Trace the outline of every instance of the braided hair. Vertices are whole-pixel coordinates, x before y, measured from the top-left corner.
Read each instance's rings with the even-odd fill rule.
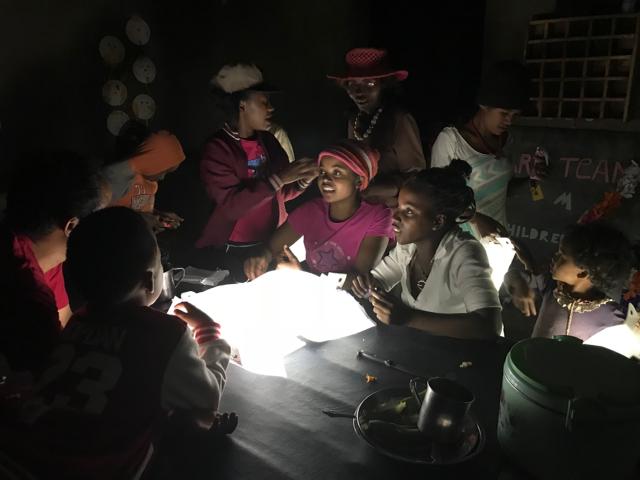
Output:
[[[422,171],[408,181],[404,186],[418,193],[423,193],[429,197],[434,215],[444,215],[447,223],[461,224],[467,222],[474,216],[476,209],[474,194],[473,190],[466,185],[473,168],[465,161],[454,158],[448,166],[430,168]]]

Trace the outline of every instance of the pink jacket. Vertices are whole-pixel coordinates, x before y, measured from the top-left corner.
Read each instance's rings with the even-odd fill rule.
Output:
[[[200,174],[208,196],[213,203],[213,210],[204,229],[196,243],[197,248],[222,246],[228,241],[236,222],[256,205],[267,198],[276,196],[278,206],[277,226],[285,223],[287,216],[285,202],[294,198],[301,194],[303,190],[297,183],[289,184],[275,190],[282,183],[276,175],[289,165],[289,160],[285,152],[272,134],[265,131],[258,131],[257,136],[268,158],[267,177],[262,179],[252,179],[248,176],[246,155],[240,143],[222,128],[210,138],[206,146],[200,165]]]

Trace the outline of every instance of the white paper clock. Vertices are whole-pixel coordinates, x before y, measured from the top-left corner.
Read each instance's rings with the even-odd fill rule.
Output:
[[[106,63],[111,66],[115,66],[123,61],[125,56],[125,49],[123,44],[117,37],[111,36],[104,36],[99,43],[99,52],[105,62]]]
[[[150,58],[145,56],[142,56],[137,58],[133,64],[132,70],[135,77],[138,81],[144,84],[149,84],[153,82],[156,76],[156,68],[153,62]]]
[[[107,128],[112,135],[117,136],[124,125],[129,120],[129,116],[124,112],[120,110],[115,110],[110,113],[107,118]]]
[[[103,99],[108,105],[113,106],[120,106],[126,101],[127,97],[127,88],[124,83],[119,80],[109,80],[103,85],[102,92]]]
[[[128,21],[125,28],[126,34],[129,40],[135,45],[141,46],[147,44],[149,41],[151,32],[149,25],[140,17],[134,14]]]
[[[145,120],[149,120],[154,116],[156,108],[155,102],[152,97],[146,94],[139,94],[134,98],[132,103],[132,107],[134,114],[138,119]]]

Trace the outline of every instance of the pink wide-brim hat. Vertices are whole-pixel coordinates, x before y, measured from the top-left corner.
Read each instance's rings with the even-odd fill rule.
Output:
[[[408,76],[408,71],[404,70],[394,70],[389,64],[387,50],[368,48],[356,48],[348,51],[345,57],[347,67],[347,71],[343,74],[327,75],[327,78],[342,81],[346,80],[369,79],[394,77],[399,81],[405,80]]]

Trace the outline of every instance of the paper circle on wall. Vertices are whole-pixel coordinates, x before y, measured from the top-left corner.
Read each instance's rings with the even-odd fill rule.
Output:
[[[110,106],[118,106],[122,105],[125,101],[127,97],[127,88],[124,83],[119,80],[108,80],[104,85],[102,91],[103,100]]]
[[[134,63],[132,68],[135,78],[140,82],[144,84],[149,84],[153,82],[155,78],[156,74],[156,69],[154,64],[152,60],[145,56],[141,56],[136,59]]]
[[[132,103],[132,107],[134,114],[138,119],[143,120],[149,120],[154,116],[156,108],[155,102],[152,97],[146,94],[139,94],[134,98]]]
[[[144,45],[148,43],[150,38],[150,27],[141,17],[133,15],[128,21],[125,28],[126,34],[129,40],[134,44],[139,46]]]
[[[124,112],[119,110],[115,110],[110,113],[107,118],[107,128],[112,135],[117,136],[124,125],[129,120],[129,116]]]
[[[125,56],[125,49],[123,44],[117,37],[111,36],[104,36],[99,43],[99,51],[101,56],[108,65],[114,66],[122,62]]]

